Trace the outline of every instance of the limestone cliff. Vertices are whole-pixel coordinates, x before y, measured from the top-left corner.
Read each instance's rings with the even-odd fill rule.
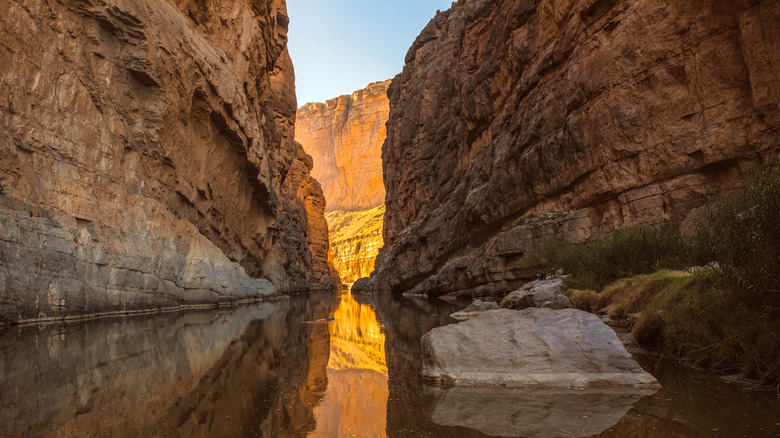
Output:
[[[288,19],[284,0],[193,1],[189,0],[13,0],[0,3],[0,179],[7,187],[0,201],[0,320],[10,321],[230,301],[329,287],[330,279],[323,249],[327,241],[321,218],[309,216],[325,207],[320,189],[310,175],[311,159],[293,139],[295,114],[294,73],[286,48]]]
[[[780,3],[772,0],[673,2],[658,0],[460,0],[448,11],[436,15],[409,50],[403,72],[393,80],[388,92],[391,107],[383,153],[387,209],[384,227],[384,247],[379,256],[372,286],[381,290],[477,295],[507,292],[537,273],[524,269],[524,254],[552,235],[572,242],[602,236],[622,227],[686,219],[694,211],[750,173],[758,165],[778,154],[780,131],[780,34],[770,30],[780,28]]]
[[[295,133],[295,138],[314,159],[312,174],[322,185],[327,202],[327,210],[368,210],[384,203],[385,193],[382,178],[381,148],[386,136],[385,124],[388,117],[389,105],[386,93],[390,80],[373,84],[350,95],[339,96],[324,103],[309,103],[298,109]]]
[[[326,213],[326,219],[328,223],[330,239],[330,255],[335,269],[339,274],[343,283],[353,284],[357,279],[369,276],[374,268],[375,260],[379,250],[383,245],[382,234],[385,206],[381,205],[370,210],[353,212],[343,211],[334,211]]]

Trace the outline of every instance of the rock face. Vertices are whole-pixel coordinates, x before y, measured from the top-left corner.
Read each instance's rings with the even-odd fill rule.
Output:
[[[380,249],[383,245],[382,234],[382,227],[385,210],[384,204],[367,211],[333,211],[326,213],[326,219],[329,227],[330,245],[330,257],[335,269],[344,283],[350,284],[361,278],[369,276],[374,269],[375,259]]]
[[[403,72],[395,78],[388,92],[391,107],[383,153],[387,209],[384,227],[384,248],[378,257],[373,283],[378,289],[404,293],[427,281],[423,291],[432,296],[455,292],[476,295],[511,292],[536,275],[526,264],[526,253],[552,236],[573,242],[604,236],[621,227],[683,220],[718,194],[729,189],[761,163],[778,155],[780,140],[780,69],[780,36],[765,30],[780,27],[780,3],[770,0],[671,2],[659,0],[460,0],[449,11],[436,15],[409,50]]]
[[[470,305],[465,308],[450,315],[451,318],[458,320],[464,320],[481,314],[489,310],[494,310],[499,309],[499,304],[495,302],[484,302],[480,300],[474,300]]]
[[[350,95],[339,96],[324,103],[309,103],[298,109],[295,133],[295,138],[314,159],[312,174],[322,185],[327,202],[327,210],[368,210],[384,203],[385,191],[383,182],[381,153],[386,134],[385,124],[388,118],[389,102],[386,94],[390,80],[373,84]]]
[[[292,138],[295,116],[294,73],[286,48],[287,19],[285,0],[229,1],[148,0],[137,2],[118,0],[19,0],[0,4],[0,179],[8,186],[0,200],[0,320],[10,321],[226,301],[330,287],[322,192],[310,175],[312,160]]]
[[[505,297],[500,303],[500,307],[515,310],[522,310],[531,307],[557,309],[570,308],[571,304],[569,300],[565,295],[564,278],[557,278],[550,280],[539,280],[528,283],[518,290],[511,293]]]
[[[433,329],[422,337],[423,377],[430,382],[471,386],[494,385],[507,387],[583,388],[587,387],[658,386],[657,381],[637,364],[623,346],[614,331],[607,326],[595,315],[575,309],[556,310],[532,308],[517,312],[505,309],[489,311],[461,323]]]

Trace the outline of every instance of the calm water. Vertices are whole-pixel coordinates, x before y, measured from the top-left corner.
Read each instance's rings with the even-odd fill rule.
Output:
[[[446,303],[386,296],[317,296],[220,310],[105,320],[75,324],[17,328],[0,331],[0,436],[68,436],[153,437],[157,436],[372,437],[596,436],[613,437],[780,437],[780,405],[773,394],[750,392],[697,373],[648,358],[639,358],[642,365],[659,379],[665,388],[654,394],[515,391],[488,392],[435,389],[421,384],[419,338],[431,328],[454,322],[446,315],[459,308]],[[334,315],[335,323],[315,322]]]

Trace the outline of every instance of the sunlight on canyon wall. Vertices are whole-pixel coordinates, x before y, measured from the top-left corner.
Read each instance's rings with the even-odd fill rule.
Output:
[[[334,211],[326,213],[330,238],[330,257],[338,274],[341,278],[343,283],[348,284],[354,283],[357,279],[369,276],[373,270],[376,257],[383,244],[382,232],[385,206],[381,205],[370,210],[353,212],[343,211]]]
[[[383,328],[378,321],[374,309],[367,305],[358,303],[350,294],[345,294],[333,316],[337,320],[329,325],[330,341],[330,356],[327,368],[328,383],[322,402],[314,411],[317,427],[310,437],[356,436],[367,437],[386,437],[387,402],[389,397],[388,376],[385,349],[385,334]]]

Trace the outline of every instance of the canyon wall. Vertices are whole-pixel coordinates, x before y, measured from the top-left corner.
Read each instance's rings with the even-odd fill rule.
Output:
[[[353,212],[347,211],[333,211],[326,213],[326,219],[329,227],[330,245],[330,256],[335,269],[340,275],[343,283],[350,284],[361,278],[369,276],[374,269],[376,256],[383,245],[382,235],[383,229],[383,219],[385,212],[385,206],[381,205],[370,210]]]
[[[343,283],[351,284],[359,278],[366,277],[373,271],[375,258],[382,245],[382,228],[385,192],[382,177],[381,147],[386,137],[385,125],[389,111],[389,103],[386,92],[391,81],[372,83],[364,89],[321,103],[309,103],[298,109],[295,136],[314,160],[312,174],[321,183],[327,200],[326,217],[328,223],[330,239],[330,258]]]
[[[322,185],[327,203],[327,210],[368,210],[384,203],[385,193],[382,177],[381,151],[386,135],[385,124],[388,118],[389,104],[386,92],[391,81],[371,83],[364,89],[329,100],[325,103],[308,103],[298,109],[295,131],[295,138],[314,159],[312,174]]]
[[[734,187],[760,165],[778,156],[780,137],[780,37],[780,4],[772,0],[673,2],[658,0],[460,0],[447,12],[437,14],[408,51],[404,71],[393,80],[388,92],[391,107],[383,153],[384,182],[387,191],[384,242],[371,283],[374,290],[476,296],[509,292],[535,275],[524,256],[540,243],[555,236],[571,243],[604,236],[619,228],[670,221],[688,223],[710,200]]]
[[[288,19],[284,0],[195,1],[191,0],[11,0],[0,4],[0,180],[6,187],[0,195],[0,322],[232,301],[331,287],[321,189],[311,176],[312,160],[293,139],[296,106],[293,68],[286,49]]]

